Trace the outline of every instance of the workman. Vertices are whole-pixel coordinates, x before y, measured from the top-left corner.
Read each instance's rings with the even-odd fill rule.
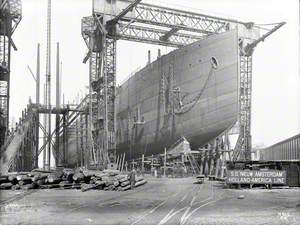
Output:
[[[135,169],[133,169],[130,174],[130,181],[131,189],[134,189],[135,185],[135,179],[136,173]]]

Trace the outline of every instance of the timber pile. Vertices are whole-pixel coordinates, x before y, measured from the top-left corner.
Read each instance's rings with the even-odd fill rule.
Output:
[[[99,190],[110,191],[125,191],[131,189],[130,180],[129,174],[120,173],[118,170],[106,170],[102,171],[96,170],[89,170],[80,168],[76,170],[70,169],[66,169],[51,171],[35,170],[28,172],[9,173],[6,175],[0,177],[0,189],[22,190],[37,189],[51,189],[55,188],[64,189],[81,189],[83,192],[95,189]],[[135,187],[138,187],[147,183],[147,181],[142,177],[136,177]]]

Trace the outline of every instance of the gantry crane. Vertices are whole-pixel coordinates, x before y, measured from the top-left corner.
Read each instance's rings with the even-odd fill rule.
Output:
[[[22,17],[21,12],[21,0],[0,0],[0,148],[4,145],[5,139],[7,135],[9,124],[9,101],[10,83],[11,47],[15,50],[17,49],[12,39],[12,35],[20,22]]]
[[[90,67],[90,102],[89,107],[90,120],[89,125],[91,132],[89,135],[89,150],[92,158],[96,164],[102,163],[106,164],[115,161],[116,142],[116,116],[115,107],[116,85],[116,49],[118,40],[124,40],[179,48],[213,34],[225,32],[231,29],[239,29],[239,35],[240,56],[239,113],[238,123],[239,137],[235,151],[239,158],[249,160],[251,156],[251,108],[252,86],[252,59],[253,51],[257,44],[281,27],[284,23],[275,24],[268,32],[267,35],[259,36],[260,27],[251,22],[245,22],[212,16],[150,4],[141,3],[141,0],[119,0],[115,1],[93,0],[93,16],[82,18],[82,36],[88,48],[88,53],[84,60],[85,64],[89,59]]]

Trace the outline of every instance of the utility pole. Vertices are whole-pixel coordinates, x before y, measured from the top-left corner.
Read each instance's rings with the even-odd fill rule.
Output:
[[[47,107],[49,111],[48,118],[48,135],[49,135],[47,139],[48,143],[47,154],[47,167],[46,169],[50,170],[51,156],[51,109],[51,0],[48,0],[47,17],[47,40],[46,69],[46,76],[47,96]]]

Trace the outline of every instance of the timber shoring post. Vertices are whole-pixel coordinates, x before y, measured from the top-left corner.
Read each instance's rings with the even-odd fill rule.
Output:
[[[84,155],[83,155],[84,153],[83,148],[84,150],[83,141],[83,116],[81,112],[80,114],[80,166],[83,167],[84,165]]]
[[[142,174],[144,175],[145,170],[144,165],[144,153],[142,156]]]
[[[36,113],[34,122],[35,132],[35,154],[34,152],[35,158],[34,157],[35,162],[34,167],[37,168],[38,168],[38,160],[39,152],[38,154],[39,150],[39,113]]]
[[[211,144],[210,143],[209,154],[209,174],[211,177],[213,172],[214,166],[214,147],[215,147],[214,145],[215,143]]]
[[[153,165],[154,161],[152,160],[154,160],[153,155],[152,153],[151,164],[151,174],[153,175],[154,175],[154,170]],[[152,173],[153,173],[153,174],[152,174]]]
[[[220,142],[218,139],[216,142],[215,161],[215,177],[218,177],[220,168],[220,146],[221,148],[220,143]]]
[[[118,162],[117,169],[120,170],[121,170],[122,159],[122,155],[119,155],[118,158],[119,158],[117,162]]]
[[[117,171],[119,168],[119,155],[117,155],[117,161],[116,159],[117,167]]]
[[[76,145],[77,161],[77,167],[80,163],[81,159],[80,159],[79,144],[79,122],[77,118],[75,125],[76,127],[75,131],[76,129]]]
[[[166,167],[167,155],[167,151],[165,147],[164,152],[164,177],[166,177]]]
[[[199,170],[200,174],[203,174],[203,160],[204,162],[203,157],[203,151],[200,152],[200,158],[199,156],[200,160],[199,166],[200,172]]]
[[[60,166],[61,163],[58,161],[60,161],[59,157],[60,153],[59,155],[60,151],[60,144],[59,129],[60,117],[57,113],[56,117],[55,136],[55,149],[56,155],[55,159],[56,163],[56,166]]]
[[[65,145],[66,145],[65,150],[66,151],[65,154],[65,165],[66,167],[69,159],[68,158],[68,146],[69,148],[68,143],[68,126],[67,126],[69,119],[69,111],[67,111],[66,116],[66,133],[65,131],[66,136]]]
[[[121,171],[123,172],[125,162],[125,158],[126,154],[124,152],[123,156],[122,165]]]
[[[206,176],[208,173],[208,150],[206,147],[204,154],[203,171]]]
[[[65,166],[66,162],[66,147],[67,137],[67,133],[66,128],[67,130],[66,123],[66,114],[67,113],[63,114],[63,154],[62,165]]]
[[[90,147],[89,138],[89,133],[88,129],[91,129],[89,125],[89,121],[88,114],[89,113],[85,114],[85,122],[86,126],[85,133],[86,144],[85,153],[85,167],[88,168],[90,167],[90,150],[89,145]]]

